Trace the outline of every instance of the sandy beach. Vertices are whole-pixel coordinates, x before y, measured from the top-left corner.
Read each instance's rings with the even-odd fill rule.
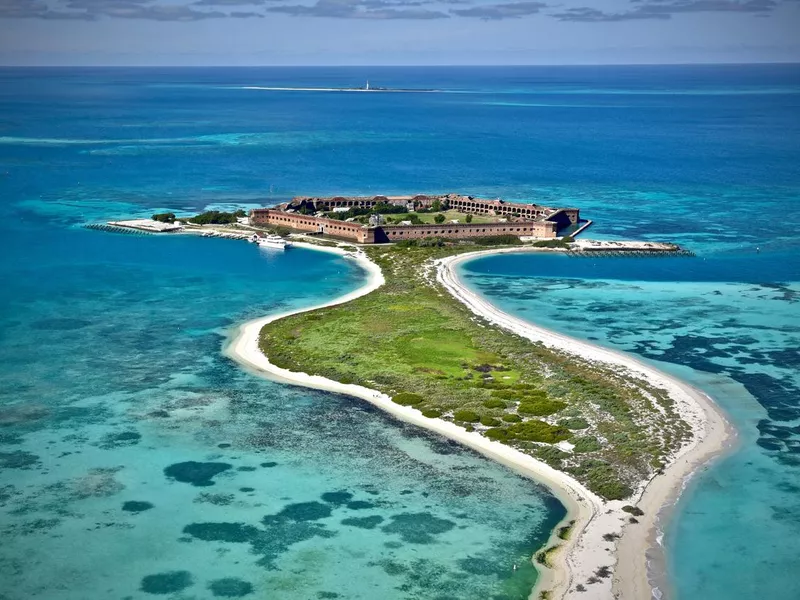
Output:
[[[699,391],[629,356],[546,330],[506,314],[465,288],[456,277],[456,265],[482,255],[510,250],[494,250],[450,257],[437,262],[437,280],[456,298],[476,314],[498,326],[533,340],[587,359],[625,367],[651,383],[669,391],[684,418],[691,424],[696,437],[672,461],[663,474],[654,478],[627,501],[605,502],[573,478],[509,446],[489,440],[476,432],[468,432],[451,422],[423,417],[419,411],[393,403],[389,396],[362,386],[340,383],[323,377],[289,371],[272,365],[258,347],[259,332],[266,324],[290,315],[344,303],[372,292],[385,283],[380,268],[362,252],[346,253],[341,249],[302,243],[297,246],[351,256],[368,274],[367,282],[361,288],[324,304],[261,318],[242,324],[225,349],[225,353],[255,373],[286,383],[353,396],[365,400],[398,418],[457,441],[506,466],[547,486],[569,511],[562,524],[574,520],[572,533],[567,541],[560,540],[554,532],[549,545],[560,545],[551,557],[553,568],[545,569],[538,565],[541,575],[530,597],[537,598],[540,591],[550,590],[550,598],[604,599],[613,597],[635,600],[652,597],[652,587],[646,554],[659,551],[656,542],[659,513],[664,505],[672,505],[692,472],[726,447],[734,435],[726,420],[710,399]],[[628,525],[629,514],[620,509],[627,504],[636,504],[646,512],[635,525]],[[603,567],[611,568],[613,575],[587,585],[586,581]],[[620,535],[615,541],[603,540],[608,533]],[[585,591],[575,591],[578,584],[585,584]]]

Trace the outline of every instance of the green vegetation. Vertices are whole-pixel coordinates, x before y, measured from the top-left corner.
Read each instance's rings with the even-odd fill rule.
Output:
[[[575,520],[571,520],[568,524],[559,528],[557,534],[558,537],[563,540],[568,540],[575,523]]]
[[[447,293],[428,274],[431,260],[481,248],[472,242],[445,244],[439,240],[420,240],[424,243],[368,247],[364,250],[382,269],[387,282],[375,292],[348,303],[290,316],[266,325],[261,333],[260,346],[272,363],[280,367],[365,386],[386,393],[397,403],[414,408],[429,418],[441,418],[532,455],[577,478],[600,496],[617,499],[627,497],[635,486],[662,466],[668,455],[691,433],[688,425],[679,419],[668,395],[625,371],[593,363],[549,348],[485,323]],[[580,448],[581,452],[567,452],[553,445],[566,439]]]
[[[247,213],[243,210],[238,210],[233,212],[208,211],[187,219],[187,221],[196,224],[204,225],[207,224],[232,224],[237,222],[237,218],[245,217]]]
[[[473,215],[454,210],[439,211],[425,210],[417,210],[416,212],[388,213],[381,213],[387,215],[391,215],[386,217],[387,223],[396,224],[402,221],[410,221],[414,224],[431,224],[435,223],[435,217],[439,214],[443,214],[446,222],[457,221],[460,223],[494,223],[498,222],[498,218],[491,215]]]
[[[534,243],[533,244],[534,247],[547,248],[554,248],[566,249],[570,247],[566,237],[561,239],[541,240]],[[572,238],[568,238],[573,242]]]
[[[176,217],[174,213],[169,212],[167,213],[161,213],[153,214],[151,218],[155,221],[163,222],[168,223],[174,223]]]
[[[423,400],[422,396],[412,393],[399,393],[392,397],[392,401],[398,404],[405,406],[414,406],[421,403]]]
[[[441,214],[436,214],[434,218],[434,221],[436,224],[440,224],[444,222],[446,218],[443,214],[439,213]]]
[[[573,440],[574,446],[573,452],[580,453],[593,452],[601,449],[601,445],[595,436],[587,436],[585,437],[580,437]]]
[[[490,409],[497,408],[506,408],[506,402],[496,399],[491,399],[483,402],[483,406]]]
[[[476,237],[471,239],[472,242],[478,245],[485,246],[516,245],[523,244],[517,235],[505,234],[503,235]]]
[[[544,550],[537,552],[535,556],[536,562],[544,566],[548,567],[552,567],[552,556],[560,547],[560,545],[554,545]]]
[[[569,429],[574,430],[581,430],[586,429],[590,426],[587,420],[581,417],[573,417],[560,420],[559,424]]]
[[[636,516],[640,516],[644,515],[644,512],[639,508],[631,505],[627,505],[622,507],[623,511],[633,515]]]
[[[479,415],[473,411],[469,410],[459,410],[454,413],[453,417],[455,421],[458,421],[470,423],[478,422],[480,419]]]

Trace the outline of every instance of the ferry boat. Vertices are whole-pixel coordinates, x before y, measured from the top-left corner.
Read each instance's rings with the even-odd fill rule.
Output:
[[[268,235],[265,237],[260,237],[255,241],[260,247],[264,247],[284,250],[291,247],[291,243],[288,241],[277,235]]]

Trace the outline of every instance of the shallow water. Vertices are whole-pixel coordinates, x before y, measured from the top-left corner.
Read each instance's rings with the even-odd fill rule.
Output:
[[[363,274],[351,263],[329,254],[298,249],[280,255],[234,241],[182,237],[128,236],[53,228],[20,265],[20,256],[3,264],[2,325],[3,392],[0,406],[3,546],[0,555],[4,598],[142,597],[184,589],[188,597],[227,597],[252,590],[254,597],[308,598],[525,597],[536,576],[526,557],[545,540],[564,509],[541,488],[474,454],[392,420],[359,401],[265,381],[246,373],[219,353],[231,325],[262,314],[310,304],[342,294],[363,282]]]

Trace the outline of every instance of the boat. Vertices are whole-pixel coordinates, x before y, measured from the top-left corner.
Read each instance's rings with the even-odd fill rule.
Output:
[[[291,247],[291,243],[288,241],[277,235],[268,235],[265,237],[260,237],[257,241],[259,247],[264,247],[284,250],[287,248]]]

